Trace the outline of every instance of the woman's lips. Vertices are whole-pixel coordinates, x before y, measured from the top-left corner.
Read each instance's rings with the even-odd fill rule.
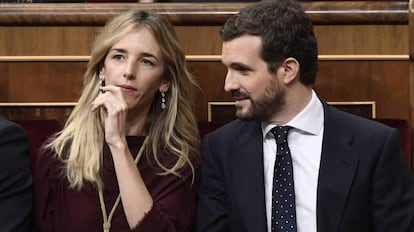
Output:
[[[129,93],[136,91],[137,89],[131,86],[127,85],[119,85],[120,89],[121,87],[122,92]]]

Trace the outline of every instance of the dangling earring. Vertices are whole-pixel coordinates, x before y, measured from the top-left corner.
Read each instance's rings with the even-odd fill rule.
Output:
[[[101,93],[104,93],[104,90],[103,92],[102,87],[106,86],[105,85],[104,75],[103,75],[101,71],[99,74],[99,81],[100,79],[99,84],[99,86]]]
[[[161,93],[161,108],[163,111],[166,107],[165,91],[160,91]]]

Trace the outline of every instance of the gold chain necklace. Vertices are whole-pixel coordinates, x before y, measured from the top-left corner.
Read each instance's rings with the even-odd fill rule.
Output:
[[[115,202],[110,212],[109,217],[107,214],[105,205],[104,201],[103,190],[101,189],[98,190],[99,196],[101,209],[102,213],[103,221],[103,231],[106,232],[110,232],[111,226],[111,221],[115,211],[119,204],[121,198],[119,193]],[[138,164],[139,161],[146,146],[148,141],[148,137],[146,137],[135,159],[135,164]]]

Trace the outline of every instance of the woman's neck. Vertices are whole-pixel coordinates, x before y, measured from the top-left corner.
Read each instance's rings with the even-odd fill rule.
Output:
[[[147,112],[143,113],[137,114],[128,114],[127,118],[126,127],[126,135],[129,136],[142,136],[146,135],[145,128],[145,126],[147,118]]]
[[[129,136],[141,136],[145,135],[144,128],[145,122],[140,121],[135,123],[133,122],[128,121],[126,127],[127,125],[126,131],[126,135]]]

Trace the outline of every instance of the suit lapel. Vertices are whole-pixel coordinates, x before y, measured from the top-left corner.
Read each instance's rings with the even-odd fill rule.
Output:
[[[351,149],[350,145],[354,137],[352,133],[348,131],[346,125],[336,109],[324,104],[325,117],[323,141],[320,167],[319,174],[317,200],[317,220],[318,232],[327,232],[338,231],[340,223],[348,196],[359,161],[358,155]]]
[[[256,122],[247,122],[237,129],[239,129],[239,135],[236,139],[234,153],[230,162],[233,164],[231,172],[234,181],[233,186],[234,195],[237,196],[237,202],[241,214],[243,226],[248,231],[255,232],[266,231],[267,224],[266,223],[264,186],[263,155],[263,138],[260,123]]]

